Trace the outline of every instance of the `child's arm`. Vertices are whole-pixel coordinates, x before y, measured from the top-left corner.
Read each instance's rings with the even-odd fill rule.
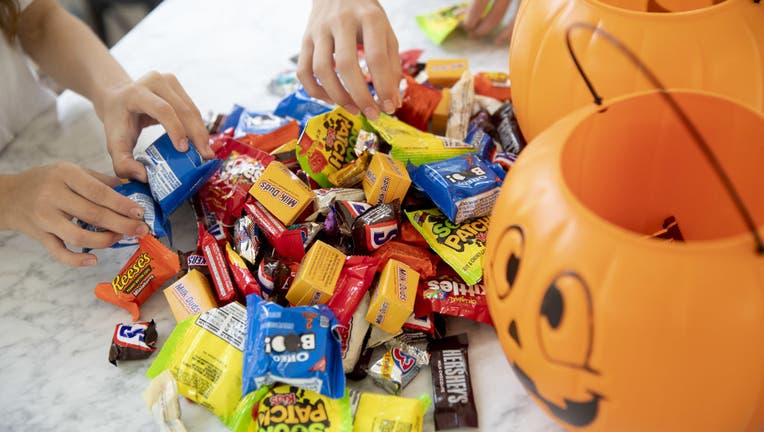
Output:
[[[35,0],[19,15],[18,36],[24,50],[41,68],[49,76],[59,84],[81,94],[92,101],[97,114],[104,124],[107,146],[117,175],[147,181],[144,167],[133,159],[132,149],[142,128],[157,121],[163,125],[177,149],[184,151],[188,145],[187,136],[206,159],[214,157],[208,145],[208,136],[198,109],[174,76],[151,73],[134,82],[119,64],[115,61],[106,48],[85,25],[66,11],[54,0]]]
[[[486,13],[486,10],[490,0],[471,0],[468,7],[462,26],[471,36],[478,37],[483,37],[488,35],[501,24],[511,4],[511,0],[495,0]],[[514,25],[515,16],[513,14],[507,26],[502,29],[494,39],[494,43],[498,45],[503,45],[509,43]]]

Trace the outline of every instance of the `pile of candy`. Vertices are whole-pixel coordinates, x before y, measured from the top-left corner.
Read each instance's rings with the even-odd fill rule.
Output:
[[[419,64],[420,50],[401,54],[406,77],[402,82],[402,105],[395,115],[370,120],[311,98],[300,88],[286,96],[273,113],[253,112],[238,106],[211,124],[211,146],[218,159],[204,162],[192,147],[187,153],[178,153],[165,135],[154,143],[140,159],[147,166],[149,186],[134,182],[117,189],[142,205],[153,235],[126,240],[115,246],[138,243],[138,248],[113,281],[97,285],[94,293],[101,299],[124,308],[138,321],[142,303],[161,288],[178,323],[146,374],[155,380],[144,395],[158,422],[171,430],[181,430],[177,393],[208,408],[233,430],[324,430],[335,431],[420,430],[424,413],[432,402],[437,430],[479,425],[470,382],[466,335],[445,335],[445,316],[459,316],[491,325],[481,279],[489,217],[506,173],[525,143],[514,119],[506,73],[470,73],[466,59],[436,59]],[[145,358],[152,354],[157,337],[153,322],[116,326],[109,361]],[[197,218],[198,244],[194,251],[174,253],[155,238],[171,233],[167,217],[184,202],[191,202]],[[397,396],[422,368],[430,367],[434,393],[414,400]],[[350,392],[345,381],[368,377],[380,386],[380,394]]]

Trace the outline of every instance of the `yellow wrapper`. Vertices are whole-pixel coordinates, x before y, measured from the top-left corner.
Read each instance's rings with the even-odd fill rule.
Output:
[[[462,277],[467,284],[472,285],[477,283],[482,279],[483,273],[482,258],[485,253],[485,243],[489,226],[489,216],[484,216],[468,220],[460,224],[453,224],[439,209],[431,209],[405,212],[412,225],[419,231],[433,250]]]
[[[417,166],[426,163],[439,161],[470,152],[475,151],[474,147],[462,141],[445,138],[421,131],[397,119],[382,113],[377,120],[369,120],[369,122],[384,140],[390,144],[392,148],[390,154],[393,158],[405,164],[409,162]]]
[[[419,278],[418,272],[401,262],[394,259],[389,259],[381,273],[377,287],[374,292],[366,317],[368,322],[388,333],[397,333],[413,311]]]
[[[363,178],[362,186],[366,197],[367,202],[373,205],[384,203],[389,203],[398,200],[402,202],[411,184],[411,180],[404,164],[383,153],[376,153],[373,157],[371,162]]]
[[[217,306],[210,284],[206,277],[199,270],[192,269],[185,275],[163,291],[175,319],[177,323],[189,317],[211,309]]]
[[[354,151],[354,147],[362,122],[360,118],[352,115],[340,106],[331,111],[309,119],[299,140],[296,151],[296,157],[302,169],[315,181],[325,189],[332,186],[327,176],[337,171],[356,158]]]
[[[452,33],[464,19],[466,8],[469,3],[459,3],[459,4],[438,10],[430,14],[417,16],[416,19],[418,24],[427,37],[436,45],[440,45],[446,37]]]
[[[431,402],[428,396],[424,395],[418,399],[413,399],[373,393],[363,393],[360,398],[355,416],[354,431],[375,432],[402,431],[418,432],[422,430],[423,417]]]
[[[233,414],[241,397],[243,352],[246,335],[246,310],[241,304],[234,302],[220,308],[213,309],[180,322],[175,328],[146,374],[150,378],[154,378],[165,370],[169,370],[177,382],[179,393],[207,408],[224,421],[229,416]]]
[[[294,305],[312,305],[326,303],[334,292],[335,287],[346,258],[344,254],[333,247],[317,239],[306,254],[299,270],[286,295],[287,300]]]
[[[272,161],[267,167],[249,191],[250,194],[285,225],[291,225],[304,210],[307,206],[312,204],[315,196],[310,188],[283,164],[277,161]]]
[[[434,86],[443,87],[450,87],[456,83],[462,77],[463,73],[468,71],[468,60],[465,58],[459,58],[455,59],[432,59],[427,61],[425,67],[425,71],[427,75],[427,81]]]

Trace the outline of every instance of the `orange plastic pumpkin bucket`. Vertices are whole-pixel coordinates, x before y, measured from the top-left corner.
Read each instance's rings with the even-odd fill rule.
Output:
[[[514,27],[510,52],[510,73],[513,103],[520,127],[528,141],[566,114],[590,103],[589,95],[570,61],[562,35],[572,22],[590,22],[613,34],[626,45],[632,47],[640,58],[651,67],[668,88],[699,89],[729,96],[760,111],[764,111],[764,4],[750,0],[622,0],[523,0]],[[572,39],[584,67],[598,84],[606,99],[653,88],[627,60],[597,34],[580,32]],[[675,12],[656,12],[666,10]]]
[[[542,132],[521,155],[509,173],[494,209],[485,254],[485,280],[491,315],[508,360],[529,393],[548,414],[568,429],[599,431],[753,431],[764,429],[764,256],[756,254],[756,242],[733,201],[690,134],[658,90],[613,99],[600,106],[581,108]],[[764,115],[729,98],[698,91],[672,91],[668,92],[707,143],[758,226],[757,234],[764,232]],[[686,242],[669,242],[648,238],[670,214],[677,218]]]

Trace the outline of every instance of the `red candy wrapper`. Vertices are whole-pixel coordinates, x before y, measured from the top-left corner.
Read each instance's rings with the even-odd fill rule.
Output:
[[[401,61],[402,72],[407,75],[416,76],[420,69],[417,64],[424,50],[418,49],[412,49],[410,50],[404,51],[399,54]]]
[[[400,240],[405,243],[425,249],[429,249],[429,245],[426,240],[422,235],[408,220],[403,220],[400,225]]]
[[[424,279],[435,276],[437,267],[440,261],[439,257],[428,250],[420,247],[414,246],[396,240],[392,240],[387,242],[374,252],[372,256],[379,258],[382,266],[386,264],[389,259],[395,259],[404,263],[419,273],[420,277]]]
[[[230,241],[228,231],[214,213],[210,211],[202,201],[198,194],[193,196],[190,201],[195,214],[196,220],[198,225],[199,233],[198,239],[201,239],[201,231],[207,231],[215,237],[219,244],[223,245]],[[196,249],[201,250],[200,245]]]
[[[229,244],[226,244],[226,256],[229,267],[240,293],[243,298],[250,294],[256,294],[262,298],[262,295],[260,287],[256,280],[246,265],[244,261],[233,249]]]
[[[405,79],[407,85],[403,95],[401,107],[395,113],[399,119],[422,131],[428,132],[427,126],[442,96],[441,91],[425,85],[417,83],[412,77],[406,75]]]
[[[421,300],[417,297],[417,306],[415,313],[419,314],[424,312],[428,309],[439,314],[462,317],[488,324],[493,325],[488,309],[484,286],[482,282],[470,286],[446,266],[439,266],[438,275],[430,278],[423,278],[420,282],[419,293],[421,293]]]
[[[260,135],[256,134],[248,134],[237,138],[240,142],[255,149],[270,153],[291,140],[297,140],[300,132],[299,124],[293,120],[275,130],[268,133]]]
[[[154,237],[149,234],[139,239],[139,247],[116,276],[111,283],[99,283],[95,288],[94,294],[101,300],[108,302],[123,308],[131,313],[133,321],[137,321],[140,317],[140,306],[159,288],[170,278],[177,274],[180,270],[178,255],[166,247]]]
[[[490,97],[503,102],[511,100],[511,92],[508,74],[503,72],[480,72],[474,76],[474,88],[476,94]]]
[[[380,262],[378,258],[366,256],[349,256],[345,262],[342,269],[333,294],[327,303],[327,305],[335,314],[339,323],[343,326],[347,326],[359,304],[371,285]]]
[[[274,157],[262,151],[253,148],[249,148],[233,139],[227,138],[223,147],[219,149],[218,155],[227,154],[221,167],[199,191],[199,197],[206,207],[225,225],[230,226],[241,216],[243,206],[249,196],[248,191],[257,180],[270,162],[274,160]]]
[[[202,252],[205,258],[215,287],[216,295],[219,301],[220,307],[236,299],[236,293],[227,267],[227,263],[215,238],[209,232],[201,231],[199,240]]]
[[[305,249],[301,230],[289,230],[274,216],[258,202],[251,202],[244,205],[244,209],[248,215],[250,215],[258,227],[264,234],[269,242],[274,248],[278,254],[291,260],[300,261],[305,255]]]

